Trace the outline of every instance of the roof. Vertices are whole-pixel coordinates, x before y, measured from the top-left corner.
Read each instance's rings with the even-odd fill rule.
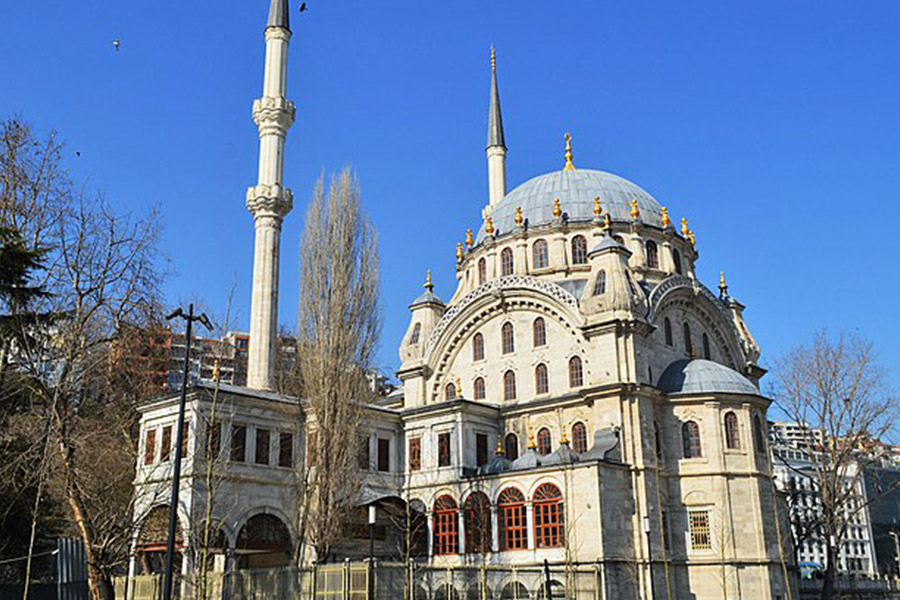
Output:
[[[684,359],[672,363],[662,374],[657,385],[660,390],[667,394],[729,393],[759,395],[759,391],[756,386],[745,377],[733,369],[709,360],[697,359],[690,360]]]
[[[443,301],[430,289],[426,289],[423,293],[410,304],[410,308],[420,305],[432,303],[437,304],[444,305]]]
[[[514,230],[516,208],[521,207],[526,226],[530,228],[554,222],[553,211],[554,199],[559,198],[561,208],[569,222],[593,222],[594,197],[599,197],[603,211],[610,214],[613,221],[631,221],[631,199],[637,199],[641,222],[662,228],[661,206],[651,195],[637,185],[614,174],[589,169],[557,170],[537,177],[522,184],[510,192],[491,209],[491,217],[497,236]],[[485,237],[484,224],[476,237],[480,243]]]
[[[611,236],[607,234],[603,236],[602,240],[592,249],[588,253],[589,257],[595,254],[600,253],[606,250],[616,250],[623,251],[630,255],[631,253],[626,247],[621,244]]]
[[[487,147],[497,146],[505,148],[505,139],[503,129],[497,78],[496,64],[492,47],[491,54],[491,61],[492,65],[491,74],[491,93],[489,115]]]
[[[289,4],[288,0],[271,0],[267,24],[267,27],[278,27],[290,30],[289,21]]]

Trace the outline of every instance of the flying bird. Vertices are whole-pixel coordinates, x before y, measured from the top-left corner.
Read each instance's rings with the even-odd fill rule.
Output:
[[[300,5],[299,10],[301,13],[307,10],[307,4],[306,2],[302,2]]]
[[[120,41],[119,39],[115,39],[112,43],[117,53],[119,50],[120,45]]]
[[[80,151],[76,151],[75,153],[77,157],[80,157],[81,156],[81,152]]]

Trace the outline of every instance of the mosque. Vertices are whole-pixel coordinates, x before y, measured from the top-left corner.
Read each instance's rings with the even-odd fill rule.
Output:
[[[607,598],[743,598],[778,600],[788,597],[789,552],[772,479],[765,424],[769,400],[760,393],[759,349],[743,318],[744,306],[730,294],[723,275],[715,293],[697,278],[698,246],[685,218],[675,223],[666,207],[637,185],[619,176],[578,165],[568,133],[559,169],[506,189],[506,148],[496,65],[492,50],[487,148],[488,194],[477,231],[470,230],[456,251],[456,292],[445,302],[434,293],[431,279],[409,306],[409,326],[400,343],[399,387],[367,410],[368,448],[361,505],[408,506],[422,521],[420,561],[441,568],[471,564],[476,556],[498,567],[552,564],[600,565]],[[282,184],[284,138],[294,118],[293,104],[285,98],[287,51],[291,34],[286,0],[272,0],[266,34],[267,54],[263,97],[255,102],[253,115],[260,132],[260,180],[246,196],[256,231],[248,388],[220,385],[224,399],[220,420],[210,417],[211,384],[199,383],[188,396],[183,477],[178,509],[182,532],[203,518],[206,499],[200,457],[204,428],[216,427],[216,443],[229,457],[213,515],[221,524],[221,550],[216,565],[227,570],[285,564],[295,541],[293,475],[304,457],[303,402],[272,392],[281,221],[291,208],[291,193]],[[171,478],[170,454],[179,398],[167,397],[142,407],[142,444],[136,480],[136,518],[147,522],[134,539],[135,556],[149,556],[160,548],[152,524],[164,512]],[[385,555],[389,530],[379,538],[378,552]],[[182,550],[192,544],[183,532],[179,540]]]

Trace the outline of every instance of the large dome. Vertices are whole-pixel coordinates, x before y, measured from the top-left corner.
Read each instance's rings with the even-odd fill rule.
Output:
[[[551,223],[554,219],[552,212],[554,199],[559,198],[561,207],[569,222],[590,222],[593,218],[594,198],[600,196],[603,212],[608,212],[614,221],[629,221],[632,199],[637,199],[641,222],[661,227],[661,207],[653,197],[637,185],[621,177],[605,172],[586,169],[574,169],[551,172],[531,179],[511,191],[493,207],[491,215],[496,235],[503,235],[515,229],[515,209],[521,206],[523,218],[529,228]],[[485,235],[483,223],[477,237],[479,243]]]

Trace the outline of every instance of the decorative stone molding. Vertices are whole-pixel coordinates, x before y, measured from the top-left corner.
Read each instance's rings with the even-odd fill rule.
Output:
[[[295,120],[296,110],[294,102],[281,97],[264,96],[264,97],[254,100],[252,112],[254,121],[257,125],[262,136],[272,132],[284,136]]]
[[[293,208],[292,192],[278,184],[271,185],[260,184],[248,188],[246,199],[247,208],[257,218],[266,216],[281,219]]]
[[[286,42],[290,40],[291,36],[291,32],[288,30],[281,27],[267,27],[265,31],[265,37],[266,41],[275,40],[282,40]]]
[[[573,295],[558,285],[525,275],[512,275],[491,280],[480,286],[462,298],[447,310],[429,337],[427,344],[426,355],[431,351],[451,321],[458,315],[475,302],[486,296],[502,297],[504,290],[521,289],[536,291],[548,295],[574,311],[578,311],[578,301]]]

